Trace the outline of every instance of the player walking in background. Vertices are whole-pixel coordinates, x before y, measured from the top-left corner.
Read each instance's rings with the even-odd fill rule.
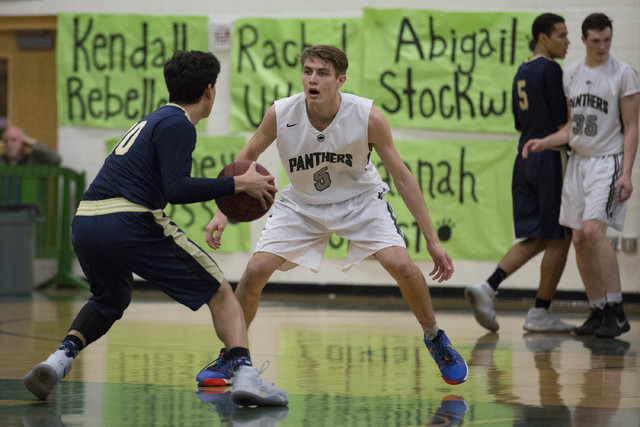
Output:
[[[452,261],[440,244],[432,225],[424,199],[415,179],[403,162],[394,145],[389,125],[380,110],[373,106],[373,101],[338,91],[346,79],[348,61],[344,52],[332,46],[316,45],[301,54],[302,76],[304,92],[275,102],[267,112],[255,134],[239,154],[237,158],[255,160],[277,139],[278,152],[291,183],[283,190],[281,200],[276,201],[251,259],[237,286],[236,294],[244,312],[247,327],[256,315],[262,290],[276,269],[287,270],[298,265],[318,271],[330,236],[334,233],[350,241],[344,270],[370,256],[375,257],[397,282],[403,295],[422,327],[424,342],[438,365],[444,380],[451,384],[463,383],[467,377],[467,365],[460,355],[454,350],[444,330],[438,328],[425,277],[408,255],[403,237],[384,195],[389,190],[370,160],[371,148],[375,149],[393,178],[395,185],[419,226],[427,243],[427,249],[435,265],[430,275],[440,282],[449,279],[454,271]],[[214,250],[220,246],[220,237],[226,225],[226,218],[219,210],[207,227],[207,242]],[[198,381],[227,376],[224,355],[197,375]]]
[[[583,325],[575,329],[575,333],[610,338],[618,336],[631,329],[623,310],[620,276],[616,255],[606,235],[609,226],[622,232],[626,212],[627,202],[633,192],[631,176],[638,145],[638,118],[640,107],[640,81],[636,72],[628,65],[610,55],[612,36],[612,22],[605,14],[595,13],[586,17],[582,25],[582,40],[586,47],[586,56],[566,69],[563,81],[570,111],[570,122],[557,132],[544,138],[528,140],[523,149],[523,157],[527,158],[529,154],[569,142],[572,149],[563,186],[560,223],[573,229],[573,239],[578,269],[584,284],[591,309],[590,315]]]
[[[74,359],[82,349],[104,335],[121,316],[130,303],[134,273],[157,286],[175,300],[195,311],[205,304],[209,307],[216,332],[229,351],[230,367],[236,375],[232,397],[236,403],[244,405],[286,405],[289,399],[286,392],[261,379],[250,358],[245,322],[241,308],[221,270],[205,251],[194,244],[161,210],[169,203],[191,203],[205,201],[243,191],[265,203],[277,189],[269,182],[273,177],[260,175],[254,166],[244,175],[219,179],[192,178],[190,174],[196,139],[195,125],[210,114],[216,95],[215,85],[221,64],[212,53],[193,51],[175,53],[165,65],[164,71],[170,102],[136,123],[116,146],[84,195],[72,224],[72,242],[93,294],[74,320],[59,349],[25,376],[24,381],[27,388],[40,399],[45,399],[70,370]]]
[[[541,138],[553,133],[567,123],[568,116],[562,84],[562,69],[554,59],[565,57],[569,43],[567,30],[562,16],[546,12],[533,21],[531,46],[533,56],[520,66],[514,78],[512,93],[513,111],[516,129],[521,132],[518,145],[518,152],[513,169],[512,194],[515,235],[520,241],[510,248],[486,281],[467,287],[465,293],[478,323],[491,331],[497,331],[499,327],[494,306],[494,299],[501,282],[539,253],[544,251],[540,269],[540,281],[534,306],[528,311],[523,328],[528,331],[567,332],[572,330],[573,326],[563,322],[552,313],[550,306],[566,263],[568,250],[571,243],[570,230],[558,224],[564,169],[566,162],[566,150],[547,151],[535,154],[524,160],[520,154],[525,142],[532,138]]]

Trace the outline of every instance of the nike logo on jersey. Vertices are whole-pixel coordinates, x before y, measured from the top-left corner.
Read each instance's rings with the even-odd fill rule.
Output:
[[[294,124],[287,123],[286,126],[288,127],[292,127],[298,124],[296,123],[292,123]]]

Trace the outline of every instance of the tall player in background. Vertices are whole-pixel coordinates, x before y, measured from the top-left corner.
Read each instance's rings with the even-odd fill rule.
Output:
[[[536,153],[525,160],[520,155],[525,142],[532,138],[541,138],[553,133],[567,123],[568,115],[562,85],[562,69],[554,59],[565,57],[569,44],[567,29],[562,16],[546,12],[533,21],[531,46],[533,56],[520,66],[513,81],[512,102],[516,129],[521,132],[513,171],[512,194],[515,237],[523,240],[511,247],[485,282],[470,286],[464,291],[476,319],[481,325],[494,332],[499,329],[494,306],[494,300],[500,283],[539,253],[544,251],[540,269],[540,281],[534,305],[527,314],[523,328],[529,331],[566,332],[573,330],[573,326],[563,322],[551,312],[550,306],[566,263],[568,250],[571,244],[570,230],[558,224],[564,169],[566,162],[566,150]]]
[[[638,145],[638,116],[640,108],[640,81],[636,72],[628,65],[610,55],[612,36],[612,22],[605,14],[595,13],[586,17],[582,25],[582,40],[586,47],[586,56],[566,69],[563,80],[570,111],[570,122],[559,131],[545,138],[528,140],[523,149],[523,157],[527,158],[529,154],[569,142],[572,149],[563,187],[560,223],[573,229],[573,243],[575,248],[578,268],[585,287],[591,310],[590,315],[583,325],[575,329],[575,333],[610,338],[618,336],[631,329],[623,310],[620,274],[616,255],[606,235],[608,226],[623,231],[627,202],[633,192],[631,176]]]
[[[389,190],[370,160],[371,149],[375,149],[420,228],[435,266],[429,275],[440,282],[449,279],[454,271],[451,258],[439,243],[422,194],[415,179],[398,154],[386,119],[370,100],[338,91],[346,79],[348,61],[344,52],[332,46],[318,45],[308,48],[301,56],[303,93],[279,100],[269,109],[257,131],[239,154],[237,158],[255,160],[277,139],[278,152],[291,183],[283,189],[281,200],[276,201],[251,259],[237,286],[236,292],[249,326],[256,314],[262,290],[276,269],[287,270],[298,265],[318,271],[330,236],[334,233],[350,241],[344,270],[370,256],[375,257],[397,282],[404,297],[421,325],[424,341],[446,382],[457,385],[467,379],[467,364],[455,350],[443,330],[438,328],[425,277],[409,256],[402,233],[384,196]],[[226,218],[219,210],[207,227],[207,242],[214,249],[219,248],[221,234],[226,224]],[[229,378],[224,355],[197,375],[198,382],[213,377]]]
[[[25,386],[40,399],[45,399],[70,370],[74,359],[81,350],[104,335],[123,314],[131,299],[134,273],[155,285],[175,300],[195,311],[205,304],[209,308],[216,333],[222,342],[230,348],[231,367],[237,379],[231,397],[236,403],[244,405],[286,405],[289,399],[286,392],[261,379],[250,358],[244,317],[230,285],[217,265],[207,253],[193,243],[161,210],[169,203],[189,203],[205,201],[243,191],[260,200],[263,206],[277,188],[268,182],[274,177],[260,175],[254,164],[245,175],[217,179],[191,178],[192,155],[196,142],[196,124],[210,114],[216,95],[215,85],[221,64],[211,52],[177,52],[165,63],[164,72],[170,103],[161,107],[135,124],[116,146],[85,193],[72,224],[72,241],[81,266],[89,282],[92,295],[76,317],[57,351],[27,374],[24,379]]]

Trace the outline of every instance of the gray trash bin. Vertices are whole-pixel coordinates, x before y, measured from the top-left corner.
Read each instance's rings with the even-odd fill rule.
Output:
[[[0,205],[0,296],[30,295],[34,286],[33,279],[33,269],[35,254],[35,242],[34,235],[35,225],[38,219],[38,207],[34,205]]]

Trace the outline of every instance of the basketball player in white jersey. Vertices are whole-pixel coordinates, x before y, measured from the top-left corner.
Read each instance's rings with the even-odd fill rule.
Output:
[[[595,13],[588,16],[582,24],[582,40],[586,47],[586,57],[568,67],[564,72],[563,83],[570,111],[570,119],[567,125],[557,132],[543,139],[533,139],[527,142],[523,150],[523,155],[568,142],[572,149],[567,167],[563,189],[560,217],[560,224],[573,228],[573,240],[578,266],[591,308],[591,314],[585,323],[573,331],[577,334],[613,338],[629,330],[630,326],[623,311],[620,275],[616,255],[605,233],[609,226],[619,231],[623,229],[627,203],[633,190],[631,176],[638,145],[638,116],[640,108],[640,83],[637,73],[628,65],[611,56],[609,52],[612,38],[612,22],[605,14]]]
[[[402,294],[422,326],[424,341],[447,383],[458,384],[467,380],[467,364],[454,349],[443,330],[438,328],[425,277],[409,256],[402,233],[384,196],[389,190],[370,160],[371,148],[375,149],[420,228],[427,244],[427,249],[435,264],[430,274],[434,280],[441,282],[450,278],[454,270],[451,258],[441,246],[432,225],[424,198],[415,179],[397,153],[387,120],[371,100],[338,91],[346,80],[347,56],[339,49],[324,44],[308,48],[301,55],[302,77],[304,92],[275,102],[266,114],[255,134],[239,154],[238,159],[257,159],[276,139],[278,152],[291,183],[283,189],[281,200],[276,201],[251,259],[237,287],[236,294],[242,306],[248,326],[255,317],[262,290],[276,269],[287,270],[299,265],[317,271],[320,266],[331,232],[350,241],[344,270],[370,256],[374,256],[398,283]],[[219,210],[207,227],[207,242],[214,250],[220,246],[220,236],[226,225],[226,218]],[[199,384],[210,376],[227,375],[221,358],[198,374]]]

